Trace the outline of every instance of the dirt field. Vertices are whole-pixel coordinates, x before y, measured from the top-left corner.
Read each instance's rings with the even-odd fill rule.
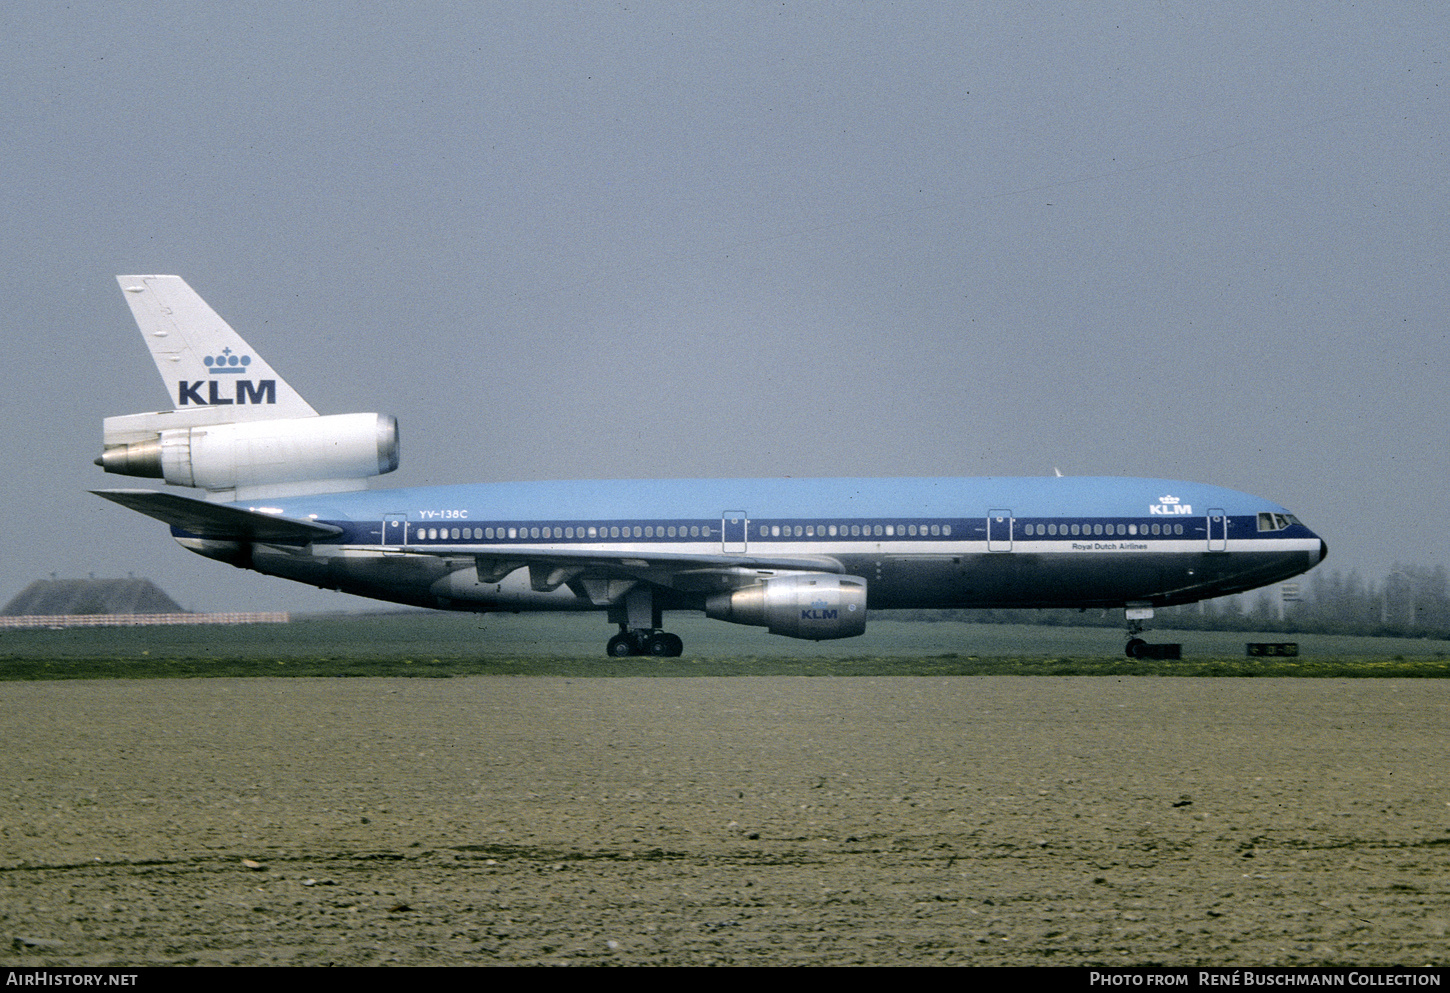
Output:
[[[858,678],[587,679],[478,677],[440,680],[282,679],[0,683],[0,731],[9,771],[0,790],[0,964],[275,964],[1412,964],[1448,963],[1450,821],[1450,681],[1119,678]]]

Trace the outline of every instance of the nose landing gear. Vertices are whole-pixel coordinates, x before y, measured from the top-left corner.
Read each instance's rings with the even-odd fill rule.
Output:
[[[1133,659],[1166,659],[1175,660],[1181,658],[1181,644],[1151,644],[1139,636],[1146,630],[1146,622],[1153,618],[1153,608],[1146,604],[1130,604],[1125,607],[1125,618],[1128,624],[1128,640],[1125,647],[1126,656]]]

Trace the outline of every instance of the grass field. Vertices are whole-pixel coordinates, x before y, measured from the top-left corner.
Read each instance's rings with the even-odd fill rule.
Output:
[[[1450,677],[1450,641],[1216,632],[1151,631],[1151,641],[1183,643],[1182,661],[1130,660],[1119,654],[1124,635],[1109,629],[901,622],[874,618],[865,637],[817,644],[772,636],[764,631],[683,615],[667,617],[669,628],[683,637],[687,651],[681,659],[607,659],[602,646],[613,630],[600,615],[468,615],[420,613],[311,617],[280,625],[62,629],[0,632],[0,679],[178,678],[208,676],[449,676],[475,674],[606,676],[891,675],[1110,675]],[[1289,659],[1246,658],[1245,642],[1297,640],[1301,655]]]

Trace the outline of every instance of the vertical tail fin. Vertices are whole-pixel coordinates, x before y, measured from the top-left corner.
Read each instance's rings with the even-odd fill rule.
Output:
[[[316,411],[284,380],[181,278],[174,275],[124,275],[116,277],[177,410],[193,409],[203,413],[203,420],[219,423],[318,416]]]

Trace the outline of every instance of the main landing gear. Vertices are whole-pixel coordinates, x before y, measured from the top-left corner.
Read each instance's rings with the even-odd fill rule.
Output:
[[[609,619],[619,625],[619,632],[607,642],[607,655],[617,658],[646,655],[660,658],[681,656],[684,644],[678,636],[661,630],[661,610],[654,604],[652,590],[647,586],[633,588],[617,603],[610,606]]]
[[[1181,658],[1181,644],[1151,644],[1138,636],[1146,630],[1146,622],[1153,618],[1153,610],[1151,606],[1130,604],[1125,607],[1125,618],[1128,623],[1128,640],[1125,647],[1125,656],[1135,659],[1166,659],[1175,660]]]
[[[607,654],[616,658],[645,655],[656,657],[679,657],[683,651],[683,643],[680,637],[671,633],[648,629],[629,630],[622,625],[620,633],[611,638],[607,644]]]

